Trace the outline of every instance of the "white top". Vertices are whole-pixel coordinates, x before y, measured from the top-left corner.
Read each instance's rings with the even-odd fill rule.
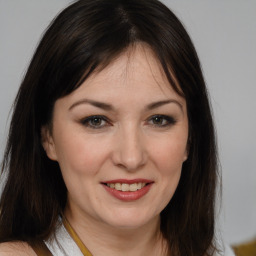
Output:
[[[63,224],[57,228],[55,235],[50,239],[46,241],[44,241],[46,245],[51,252],[54,256],[84,256],[75,242],[69,234],[65,228]]]
[[[233,251],[230,247],[231,246],[225,246],[225,254],[223,255],[228,256],[235,256],[234,252]]]
[[[45,242],[46,245],[51,252],[54,256],[84,256],[75,242],[69,234],[65,228],[63,224],[62,224],[57,228],[56,232],[55,236],[54,236],[50,239],[46,241]],[[234,252],[232,250],[229,246],[225,245],[224,248],[224,252],[221,254],[217,254],[214,256],[235,256]]]

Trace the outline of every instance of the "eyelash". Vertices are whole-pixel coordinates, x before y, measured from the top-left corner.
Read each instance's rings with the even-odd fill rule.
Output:
[[[165,122],[164,124],[158,124],[152,123],[152,125],[157,127],[162,128],[174,125],[177,121],[171,116],[163,115],[158,114],[158,115],[151,116],[148,120],[148,121],[152,120],[151,121],[154,119],[156,120],[157,118]]]
[[[83,125],[92,129],[101,129],[111,125],[111,123],[109,119],[104,116],[100,115],[96,115],[87,117],[86,118],[81,120],[82,125]],[[173,117],[165,115],[163,115],[157,114],[159,115],[154,115],[147,119],[148,124],[149,123],[152,122],[151,125],[158,128],[163,128],[174,125],[176,122],[176,121]],[[153,122],[158,120],[157,119],[163,123],[159,124],[157,124]],[[93,121],[97,121],[101,123],[98,125],[92,123]],[[102,121],[103,122],[105,123],[102,124]]]
[[[94,115],[96,116],[90,116],[82,120],[81,121],[82,124],[87,127],[94,129],[100,129],[110,125],[110,121],[104,116],[98,115]],[[97,119],[106,123],[107,124],[97,126],[97,125],[93,124],[95,125],[92,124],[93,119],[95,121]]]

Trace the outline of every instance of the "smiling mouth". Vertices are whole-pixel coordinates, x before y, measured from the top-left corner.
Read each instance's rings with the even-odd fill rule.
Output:
[[[115,190],[113,191],[128,192],[134,192],[139,191],[155,182],[153,180],[143,179],[116,179],[114,180],[110,180],[102,182],[102,184],[109,188]]]
[[[134,192],[143,188],[148,184],[150,183],[141,182],[137,182],[139,183],[126,184],[128,183],[107,183],[103,184],[113,189],[124,192]]]
[[[148,193],[150,189],[151,189],[154,182],[153,180],[143,179],[134,179],[130,180],[124,179],[118,179],[114,180],[110,180],[102,182],[101,183],[109,194],[122,201],[135,201],[141,198]]]

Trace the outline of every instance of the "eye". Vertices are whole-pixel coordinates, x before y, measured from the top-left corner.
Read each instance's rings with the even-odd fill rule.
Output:
[[[98,129],[103,128],[109,125],[109,123],[106,117],[98,115],[96,116],[90,116],[82,120],[81,122],[84,126],[94,129]]]
[[[164,127],[175,124],[176,122],[176,121],[173,117],[164,115],[155,115],[151,117],[150,117],[148,121],[148,122],[154,126],[159,127]]]

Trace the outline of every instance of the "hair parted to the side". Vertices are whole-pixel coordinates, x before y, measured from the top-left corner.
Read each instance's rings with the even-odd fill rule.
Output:
[[[2,194],[0,205],[0,242],[17,240],[30,241],[35,238],[44,239],[53,233],[59,216],[65,207],[67,193],[58,164],[48,159],[42,147],[41,128],[47,125],[51,126],[53,108],[56,100],[72,92],[97,69],[103,68],[120,54],[137,43],[145,43],[150,47],[159,60],[171,86],[186,99],[189,123],[189,153],[187,161],[183,165],[181,179],[173,198],[161,214],[161,231],[169,243],[172,255],[179,256],[189,256],[212,255],[215,249],[214,240],[214,212],[216,185],[218,176],[216,154],[215,136],[208,96],[196,51],[189,37],[182,24],[170,10],[157,0],[81,0],[75,2],[59,14],[46,31],[32,59],[18,93],[15,101],[8,140],[2,165],[2,172],[8,172],[7,181]]]

